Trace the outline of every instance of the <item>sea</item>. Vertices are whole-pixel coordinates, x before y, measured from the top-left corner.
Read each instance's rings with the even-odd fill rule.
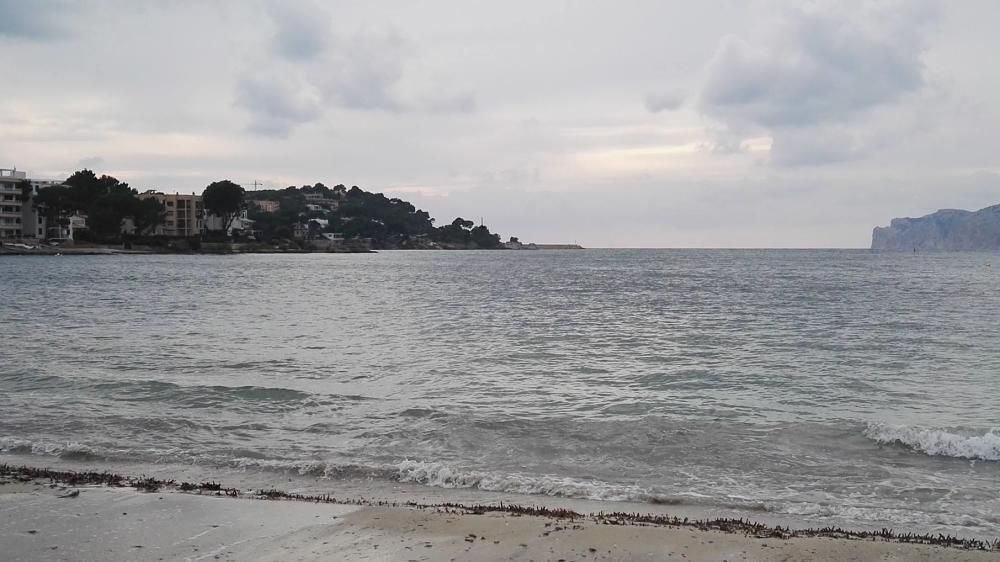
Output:
[[[579,251],[391,251],[368,254],[147,255],[0,257],[0,461],[13,464],[98,469],[229,482],[382,498],[454,498],[538,505],[572,502],[593,508],[731,514],[807,527],[835,525],[996,538],[1000,527],[1000,253],[919,253],[846,250],[587,250]]]

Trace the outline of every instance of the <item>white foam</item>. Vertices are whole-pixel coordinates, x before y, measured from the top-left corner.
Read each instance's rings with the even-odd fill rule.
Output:
[[[1000,429],[994,428],[981,435],[964,435],[943,430],[879,423],[869,423],[864,433],[866,437],[882,444],[899,444],[930,455],[990,461],[1000,461]]]
[[[455,468],[444,463],[405,460],[397,464],[399,481],[426,485],[443,488],[469,488],[526,495],[541,495],[609,501],[630,501],[644,496],[645,492],[637,487],[615,485],[603,482],[585,481],[564,477],[527,475],[516,473],[496,473]]]
[[[60,443],[45,441],[33,441],[24,439],[9,437],[4,437],[0,439],[0,452],[12,454],[28,454],[52,456],[58,456],[68,451],[76,452],[85,446],[75,443]]]

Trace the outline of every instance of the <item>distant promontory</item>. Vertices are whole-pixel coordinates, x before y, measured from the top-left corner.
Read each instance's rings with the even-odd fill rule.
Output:
[[[939,250],[952,251],[975,250],[1000,250],[1000,204],[975,211],[946,209],[918,218],[894,218],[888,227],[876,227],[873,232],[871,248],[883,250]]]

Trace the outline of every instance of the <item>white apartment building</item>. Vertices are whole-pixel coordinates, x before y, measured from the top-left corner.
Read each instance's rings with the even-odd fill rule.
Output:
[[[25,172],[14,169],[0,169],[0,239],[23,239],[27,240],[51,238],[72,239],[74,230],[86,229],[85,217],[76,215],[70,218],[69,224],[60,228],[57,224],[49,229],[45,217],[34,205],[32,199],[43,188],[63,184],[58,180],[41,180],[29,178]],[[25,180],[30,188],[28,201],[22,201]]]
[[[0,240],[22,239],[23,208],[25,204],[21,202],[22,192],[22,184],[27,178],[26,173],[12,169],[0,169]]]

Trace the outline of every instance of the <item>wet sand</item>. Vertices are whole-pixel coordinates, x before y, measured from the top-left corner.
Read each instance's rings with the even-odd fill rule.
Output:
[[[733,561],[826,560],[971,561],[1000,560],[1000,552],[969,551],[935,546],[826,538],[763,539],[739,534],[674,527],[603,524],[588,518],[575,520],[504,513],[468,514],[436,508],[379,507],[225,497],[206,492],[150,491],[92,486],[66,487],[37,480],[28,482],[10,481],[0,487],[0,544],[4,560],[432,560],[724,560]]]

